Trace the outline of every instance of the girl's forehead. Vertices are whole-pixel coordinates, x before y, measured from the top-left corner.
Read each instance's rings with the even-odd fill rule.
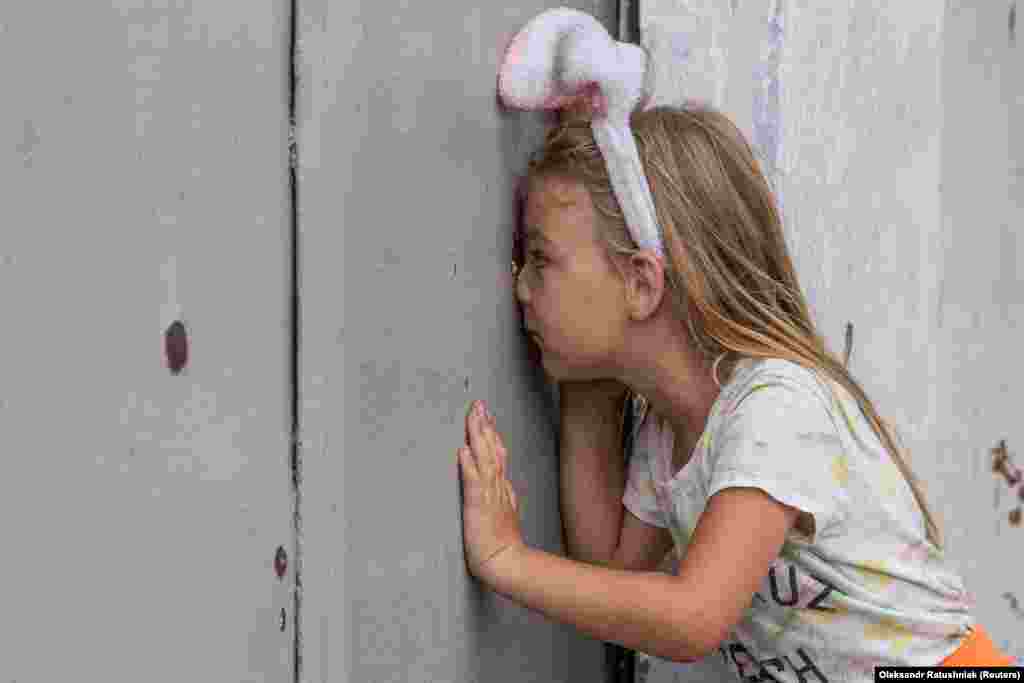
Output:
[[[578,242],[582,239],[590,239],[593,234],[593,210],[590,204],[589,196],[583,188],[545,184],[545,186],[535,187],[529,194],[526,210],[524,231],[527,238],[533,237],[542,241],[570,244]]]
[[[531,201],[543,205],[550,205],[558,207],[582,205],[589,204],[589,195],[583,185],[578,181],[570,179],[555,177],[534,179],[530,186],[529,196]]]

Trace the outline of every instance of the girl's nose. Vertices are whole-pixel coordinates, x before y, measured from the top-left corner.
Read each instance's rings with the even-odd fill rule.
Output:
[[[513,260],[512,265],[512,281],[515,294],[520,303],[524,303],[527,299],[527,295],[526,288],[522,281],[521,275],[523,268]]]

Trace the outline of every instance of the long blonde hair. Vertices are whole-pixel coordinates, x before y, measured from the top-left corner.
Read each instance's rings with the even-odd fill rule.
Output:
[[[678,318],[686,323],[693,345],[709,359],[725,351],[744,357],[785,359],[827,376],[852,396],[909,485],[923,515],[927,537],[936,548],[941,548],[940,532],[920,485],[908,466],[890,430],[865,392],[816,331],[786,245],[782,223],[772,192],[743,133],[725,115],[706,105],[693,104],[682,107],[658,107],[632,114],[630,123],[653,197],[667,257],[665,268],[667,296]],[[629,232],[586,116],[571,113],[549,131],[538,153],[530,161],[519,189],[521,205],[530,188],[547,177],[555,177],[578,181],[587,189],[598,215],[596,236],[610,262],[620,267],[615,255],[628,256],[639,251]]]

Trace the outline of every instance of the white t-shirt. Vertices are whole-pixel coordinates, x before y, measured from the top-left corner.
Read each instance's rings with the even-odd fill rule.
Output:
[[[960,577],[926,538],[923,521],[910,488],[854,400],[842,387],[790,361],[745,359],[739,362],[716,400],[691,459],[672,477],[673,435],[670,425],[661,430],[651,415],[637,423],[623,504],[642,521],[672,530],[678,559],[682,557],[708,499],[720,490],[735,486],[760,488],[775,499],[814,516],[814,538],[792,529],[742,618],[718,649],[727,664],[745,682],[829,683],[873,680],[874,665],[935,665],[955,651],[974,623],[973,602]],[[633,412],[640,418],[637,400]]]

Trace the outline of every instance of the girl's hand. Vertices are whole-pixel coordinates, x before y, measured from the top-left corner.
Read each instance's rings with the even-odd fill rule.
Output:
[[[466,418],[467,445],[460,448],[457,454],[463,485],[463,534],[468,567],[471,573],[489,585],[494,585],[496,580],[494,559],[501,554],[514,553],[525,547],[519,525],[517,499],[511,484],[506,477],[507,451],[492,421],[483,416],[483,409],[478,412],[471,409]],[[483,408],[483,401],[471,407]]]

